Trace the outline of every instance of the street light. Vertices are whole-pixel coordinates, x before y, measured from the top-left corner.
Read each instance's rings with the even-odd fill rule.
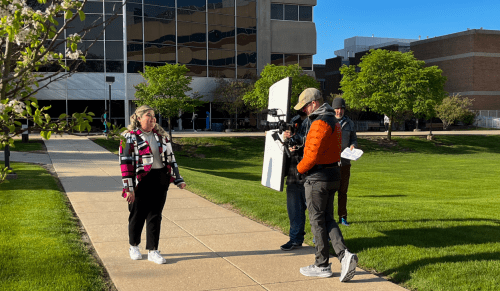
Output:
[[[109,121],[111,124],[111,86],[115,81],[115,77],[113,76],[107,76],[105,77],[105,81],[109,86],[109,98],[108,115]]]

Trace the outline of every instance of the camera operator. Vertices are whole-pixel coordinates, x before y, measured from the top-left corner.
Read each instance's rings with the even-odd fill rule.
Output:
[[[312,230],[316,241],[315,245],[316,251],[314,264],[300,268],[301,274],[308,276],[329,277],[333,276],[329,262],[329,250],[328,237],[330,237],[334,251],[338,255],[341,265],[340,282],[346,282],[353,278],[358,260],[357,256],[349,251],[346,246],[340,229],[333,217],[333,207],[334,196],[340,185],[340,169],[339,165],[341,152],[342,140],[341,128],[335,116],[334,109],[324,102],[320,91],[314,88],[308,88],[300,94],[298,104],[293,108],[305,112],[310,120],[311,124],[307,133],[303,158],[297,166],[298,173],[306,175],[304,184],[306,201]]]
[[[286,190],[287,200],[287,210],[290,224],[289,241],[280,247],[281,250],[286,251],[301,247],[304,240],[305,230],[305,215],[306,207],[304,183],[304,176],[298,175],[297,166],[303,156],[303,148],[306,131],[310,124],[309,120],[304,112],[300,111],[291,121],[295,134],[293,135],[289,130],[285,131],[284,136],[290,148],[291,156],[286,158],[287,178],[286,182],[287,186]]]

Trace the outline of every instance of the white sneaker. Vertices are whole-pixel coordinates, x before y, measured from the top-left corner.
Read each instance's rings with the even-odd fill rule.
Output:
[[[166,259],[161,256],[159,250],[150,250],[148,254],[148,260],[151,261],[152,261],[158,264],[166,264]]]
[[[317,267],[315,264],[308,266],[300,268],[300,273],[306,276],[319,277],[329,277],[333,276],[333,274],[331,270],[331,264],[330,264],[326,267]]]
[[[138,246],[131,246],[130,245],[129,252],[131,259],[136,260],[141,260],[142,258],[142,254],[141,254]]]
[[[350,280],[354,277],[355,273],[356,265],[357,267],[358,258],[356,254],[351,253],[347,250],[345,250],[344,257],[342,258],[341,265],[341,273],[340,278],[339,278],[341,282],[346,282]]]

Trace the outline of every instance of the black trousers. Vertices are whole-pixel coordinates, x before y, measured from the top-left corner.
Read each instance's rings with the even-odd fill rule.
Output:
[[[351,166],[352,165],[348,164],[346,165],[342,165],[340,170],[341,174],[340,186],[338,192],[338,213],[339,219],[343,217],[347,217],[347,195],[350,177],[350,172]]]
[[[161,169],[152,169],[140,182],[135,192],[135,202],[129,205],[129,242],[133,247],[141,243],[141,233],[146,222],[146,249],[151,250],[156,250],[158,249],[161,226],[162,213],[166,200],[169,181],[169,176]]]

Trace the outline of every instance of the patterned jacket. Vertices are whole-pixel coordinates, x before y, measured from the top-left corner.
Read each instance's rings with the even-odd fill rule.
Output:
[[[153,163],[153,155],[149,144],[145,141],[145,137],[139,128],[124,134],[125,142],[120,141],[119,153],[120,165],[122,174],[123,188],[122,195],[124,195],[126,191],[133,192],[135,188],[140,182],[150,171]],[[176,185],[185,181],[183,179],[179,174],[177,165],[170,141],[165,137],[162,136],[153,129],[154,136],[158,144],[151,146],[158,146],[163,165],[165,166],[166,171],[170,176],[170,184],[172,181]]]

